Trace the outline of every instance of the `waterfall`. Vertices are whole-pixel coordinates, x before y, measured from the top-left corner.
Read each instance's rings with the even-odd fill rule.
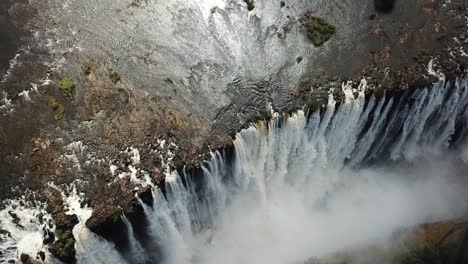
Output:
[[[166,193],[157,188],[153,192],[154,203],[152,208],[142,203],[149,221],[152,238],[161,245],[163,263],[297,263],[313,255],[318,256],[389,239],[393,231],[427,221],[433,221],[455,216],[467,207],[463,202],[467,197],[461,188],[448,179],[455,175],[463,176],[463,170],[468,164],[460,165],[467,151],[456,147],[464,145],[468,129],[468,78],[461,78],[453,82],[439,82],[428,88],[404,92],[401,96],[365,99],[366,85],[365,80],[354,91],[349,83],[342,86],[346,99],[339,105],[331,96],[325,109],[314,113],[302,110],[289,116],[275,115],[270,122],[259,122],[237,134],[234,144],[234,158],[230,164],[221,151],[213,152],[211,160],[202,165],[202,176],[174,172],[166,176]],[[200,182],[197,189],[195,181]]]
[[[142,246],[135,236],[132,225],[125,215],[124,213],[121,218],[125,225],[127,229],[127,234],[128,240],[130,243],[130,252],[131,258],[134,263],[145,263],[147,260],[146,254]]]
[[[428,222],[454,218],[466,212],[468,196],[464,189],[468,164],[468,77],[451,82],[439,82],[428,88],[408,91],[396,96],[371,97],[366,100],[367,83],[363,80],[356,90],[349,84],[343,84],[344,102],[337,103],[331,95],[324,109],[314,112],[304,109],[290,115],[274,114],[272,120],[258,122],[236,134],[231,155],[226,155],[223,150],[211,152],[211,159],[203,163],[198,173],[183,171],[167,171],[164,189],[156,187],[152,189],[153,202],[150,206],[137,198],[143,208],[147,223],[148,239],[140,241],[136,239],[132,225],[126,216],[122,215],[129,243],[129,252],[119,253],[114,244],[92,233],[85,224],[93,212],[90,208],[79,206],[83,198],[74,189],[66,196],[62,191],[68,214],[76,214],[80,221],[73,229],[76,245],[78,263],[153,263],[174,264],[257,263],[290,264],[301,263],[312,256],[324,256],[338,252],[388,242],[396,230]],[[20,250],[27,251],[23,243],[14,242],[16,233],[33,234],[24,238],[40,239],[40,225],[34,224],[21,229],[10,222],[1,223],[13,238],[2,237],[14,251],[17,243]],[[10,218],[8,211],[14,209],[20,218],[28,214],[21,214],[22,206],[15,205],[0,212],[1,221]],[[37,242],[34,252],[43,245]]]
[[[125,263],[124,259],[116,249],[113,243],[102,238],[90,231],[86,226],[86,221],[92,216],[92,209],[87,207],[82,208],[81,205],[83,198],[80,194],[79,195],[74,187],[69,195],[62,194],[65,199],[65,202],[68,207],[67,214],[76,214],[78,218],[79,222],[73,229],[73,235],[76,240],[75,246],[77,262],[80,263]]]

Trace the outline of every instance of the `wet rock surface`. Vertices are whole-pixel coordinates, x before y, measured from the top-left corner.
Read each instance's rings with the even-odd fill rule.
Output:
[[[252,10],[242,1],[225,6],[209,8],[209,12],[199,14],[189,8],[174,11],[173,18],[156,25],[171,27],[170,35],[143,27],[147,14],[160,12],[150,5],[132,6],[118,0],[109,9],[105,2],[96,5],[107,10],[98,16],[91,14],[86,4],[71,0],[72,15],[65,16],[70,10],[52,7],[55,1],[30,4],[25,1],[3,1],[0,5],[0,21],[7,21],[8,27],[2,27],[0,46],[0,72],[3,80],[0,84],[0,164],[1,176],[0,199],[11,198],[25,189],[43,190],[50,181],[58,185],[70,184],[78,179],[88,183],[83,189],[94,212],[86,226],[105,237],[112,237],[108,228],[119,224],[120,220],[112,221],[117,207],[130,214],[142,212],[134,198],[137,193],[147,202],[149,186],[142,187],[139,183],[147,175],[155,185],[164,186],[164,173],[167,168],[197,167],[209,154],[210,150],[230,145],[235,133],[257,119],[269,118],[271,109],[282,112],[294,111],[306,105],[318,110],[326,101],[331,88],[339,87],[344,80],[352,80],[355,86],[364,75],[375,93],[396,93],[405,89],[425,86],[442,77],[452,79],[466,72],[468,63],[467,1],[413,1],[363,0],[358,3],[354,1],[321,1],[317,4],[298,1],[276,3],[273,15],[263,12],[270,4],[257,0]],[[46,188],[42,195],[47,198],[59,232],[49,251],[64,261],[74,261],[74,240],[71,231],[78,219],[64,213],[63,202],[57,193]],[[336,27],[336,33],[318,48],[307,40],[307,30],[303,23],[307,17],[323,17]],[[238,15],[245,24],[222,31],[231,14]],[[221,28],[205,32],[204,23],[200,17],[207,17],[208,22]],[[172,45],[169,36],[177,33],[185,42]],[[65,92],[61,83],[64,79],[75,85]],[[149,37],[157,34],[169,39],[153,42]],[[237,41],[232,43],[222,35],[240,36]],[[75,21],[81,14],[89,19],[80,24]],[[333,91],[338,101],[342,95],[338,88]],[[20,54],[12,68],[9,61]],[[200,24],[203,29],[191,28],[191,24]],[[130,148],[138,149],[137,160]],[[113,35],[109,25],[117,29]],[[140,22],[141,27],[130,27]],[[77,28],[67,28],[76,24]]]
[[[52,245],[50,245],[49,250],[52,254],[60,260],[66,263],[73,263],[76,261],[75,256],[75,239],[72,232],[74,226],[78,223],[78,219],[76,215],[67,215],[65,212],[64,203],[62,199],[62,195],[55,189],[50,188],[46,190],[46,194],[48,201],[48,205],[47,210],[53,217],[56,228],[55,232],[57,235],[56,239]]]

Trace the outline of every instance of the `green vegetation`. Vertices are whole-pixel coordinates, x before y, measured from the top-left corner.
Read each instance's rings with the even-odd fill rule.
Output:
[[[351,263],[374,264],[386,263],[392,264],[468,264],[468,222],[458,224],[437,223],[430,226],[426,226],[424,230],[418,230],[417,232],[405,234],[394,242],[393,246],[387,247],[373,247],[365,248],[355,251],[342,252],[322,258],[311,257],[302,264],[340,264]]]
[[[112,207],[111,214],[111,218],[113,222],[117,222],[120,218],[123,212],[122,208],[118,207],[114,207],[113,209]]]
[[[74,92],[76,88],[76,84],[74,80],[68,77],[64,77],[60,82],[60,89],[65,97],[70,100],[73,100],[74,96]]]
[[[436,249],[432,247],[426,246],[424,246],[424,247],[413,250],[404,254],[404,255],[397,257],[396,262],[402,264],[433,264],[431,263],[438,264],[442,264],[445,262],[440,262],[439,258],[440,258],[438,253]]]
[[[146,0],[131,0],[130,5],[129,3],[129,7],[141,7],[143,3],[145,3],[148,1]]]
[[[57,241],[53,244],[49,246],[49,251],[60,260],[65,262],[67,263],[71,263],[75,261],[75,240],[71,231],[67,231],[57,230]]]
[[[312,43],[316,46],[320,46],[322,45],[330,39],[332,35],[336,34],[336,28],[327,21],[325,19],[318,17],[310,17],[305,25],[307,29],[307,36]]]
[[[255,7],[254,0],[244,0],[244,1],[247,5],[247,7],[248,11],[252,11]]]
[[[193,161],[189,160],[185,162],[185,167],[186,165],[187,169],[191,169],[194,168],[194,164]]]
[[[64,116],[64,110],[65,110],[63,105],[58,102],[55,98],[51,98],[48,103],[49,107],[53,109],[56,114],[55,115],[55,119],[58,120],[62,119]]]
[[[69,215],[65,214],[65,210],[62,198],[60,193],[54,193],[48,195],[47,210],[48,213],[52,214],[56,228],[55,233],[55,240],[53,244],[49,246],[49,251],[57,258],[65,263],[75,263],[75,239],[72,233],[73,227],[78,223],[78,219],[76,215]]]
[[[465,246],[461,238],[460,240],[454,240],[443,244],[438,247],[433,245],[425,245],[409,251],[399,256],[395,259],[395,263],[402,264],[450,264],[467,263],[468,257],[468,249],[466,244]]]
[[[120,75],[116,72],[114,70],[110,70],[109,73],[109,77],[112,82],[114,85],[118,83],[121,79]]]

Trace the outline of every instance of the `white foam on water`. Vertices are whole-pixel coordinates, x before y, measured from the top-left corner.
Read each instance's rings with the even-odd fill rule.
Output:
[[[0,232],[0,250],[4,254],[0,257],[0,261],[18,260],[21,254],[28,254],[31,258],[35,259],[38,253],[42,251],[46,254],[46,262],[51,264],[51,258],[46,245],[43,244],[43,231],[45,227],[49,228],[52,233],[54,228],[50,228],[49,223],[51,223],[51,217],[45,210],[45,205],[37,201],[33,204],[29,202],[23,196],[21,199],[6,201],[6,207],[0,211],[0,230],[4,230]],[[40,222],[40,215],[42,215],[42,222]]]
[[[82,208],[81,203],[83,199],[83,195],[78,193],[75,187],[74,187],[68,196],[63,194],[63,196],[68,209],[66,213],[69,214],[73,214],[77,215],[79,222],[73,229],[73,235],[76,240],[75,246],[76,252],[76,256],[78,263],[87,263],[91,264],[98,263],[127,263],[116,249],[114,244],[98,236],[89,230],[86,226],[86,222],[92,215],[92,209],[86,206]]]

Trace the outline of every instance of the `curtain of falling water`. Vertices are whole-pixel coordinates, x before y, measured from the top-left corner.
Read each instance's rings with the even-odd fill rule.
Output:
[[[234,154],[230,161],[221,151],[211,153],[213,158],[203,165],[201,175],[194,176],[175,172],[166,175],[165,194],[158,188],[153,189],[153,205],[148,205],[140,201],[148,221],[148,235],[151,239],[150,243],[157,246],[157,254],[136,239],[130,222],[124,216],[131,251],[126,260],[110,243],[90,232],[84,224],[91,215],[91,209],[80,208],[80,198],[74,193],[66,199],[72,213],[77,214],[80,221],[73,231],[76,240],[77,258],[79,263],[163,263],[167,264],[264,263],[298,263],[312,256],[322,256],[338,251],[384,241],[397,229],[429,221],[435,221],[456,216],[466,208],[466,196],[462,185],[455,185],[451,178],[463,178],[468,164],[468,148],[466,140],[468,132],[468,78],[460,78],[456,82],[448,83],[439,82],[429,88],[406,92],[398,97],[365,100],[366,82],[362,82],[355,93],[349,85],[344,85],[345,100],[339,106],[331,96],[324,111],[312,113],[300,111],[288,117],[277,115],[269,122],[260,122],[238,133],[234,143]]]

